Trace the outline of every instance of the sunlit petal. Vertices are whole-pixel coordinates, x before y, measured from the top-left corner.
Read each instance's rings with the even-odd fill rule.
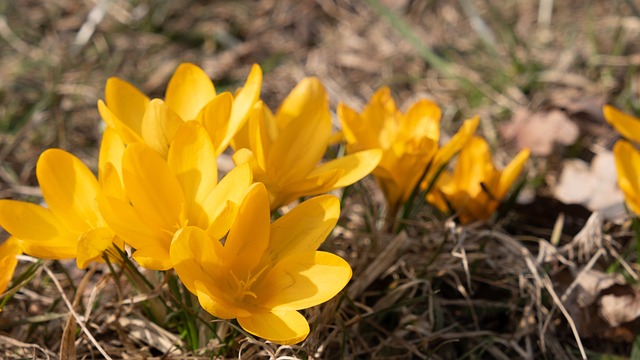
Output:
[[[621,111],[609,105],[604,105],[603,110],[604,116],[608,123],[612,125],[621,135],[630,140],[637,143],[640,143],[640,119],[636,118]]]
[[[275,261],[289,253],[316,251],[335,226],[340,214],[340,205],[339,201],[335,196],[329,195],[322,195],[310,199],[303,202],[281,217],[271,224],[271,239],[269,247],[269,251],[271,255],[271,261]]]
[[[339,169],[343,170],[342,175],[338,182],[334,184],[334,188],[341,188],[352,184],[360,180],[373,171],[378,164],[382,156],[382,153],[380,149],[373,149],[355,153],[332,160],[325,163],[313,170],[309,175],[312,176],[326,172],[335,169]]]
[[[165,98],[168,106],[185,121],[195,119],[197,115],[204,106],[216,96],[216,92],[213,84],[208,75],[196,65],[189,63],[182,63],[175,71],[167,87]]]
[[[498,189],[496,192],[495,197],[502,199],[507,193],[521,172],[524,166],[530,155],[529,149],[524,149],[520,151],[504,169],[500,177],[499,182]]]
[[[100,186],[92,172],[76,157],[60,149],[49,149],[42,153],[37,164],[36,173],[45,200],[49,208],[66,227],[72,231],[81,232],[104,225],[99,212],[97,199],[101,191]]]
[[[106,124],[108,128],[111,128],[118,132],[126,144],[134,143],[143,141],[141,135],[141,127],[142,115],[137,124],[138,129],[137,132],[128,126],[114,115],[104,102],[100,99],[98,102],[98,110],[102,119]],[[146,110],[146,104],[145,107]]]
[[[223,145],[224,140],[228,134],[229,128],[229,120],[232,108],[233,101],[233,97],[230,92],[225,92],[218,95],[209,102],[198,114],[196,120],[202,124],[209,135],[216,150],[216,156],[222,153],[225,149],[228,143]]]
[[[285,345],[298,343],[306,338],[310,330],[308,323],[302,314],[296,311],[286,310],[274,310],[270,312],[254,314],[248,317],[239,317],[238,320],[243,329],[252,334],[276,343]]]
[[[131,144],[125,151],[123,158],[123,177],[125,188],[133,205],[142,221],[155,228],[172,233],[179,228],[184,204],[184,196],[179,183],[166,162],[152,149],[142,144]]]
[[[0,294],[4,293],[12,279],[16,267],[18,262],[16,256],[22,254],[22,249],[20,248],[19,241],[14,237],[10,237],[5,242],[0,245]]]
[[[19,201],[9,200],[0,200],[0,225],[8,232],[22,241],[23,249],[27,254],[42,258],[55,259],[67,259],[76,257],[78,234],[71,233],[62,222],[58,220],[50,210],[34,204]]]
[[[193,121],[185,124],[177,133],[169,151],[167,162],[180,184],[184,195],[186,216],[190,219],[195,220],[201,217],[206,218],[203,207],[206,199],[214,189],[217,183],[217,162],[214,147],[205,129],[197,122]],[[205,222],[200,224],[195,223],[190,224],[206,228],[209,224]]]
[[[115,234],[110,228],[106,227],[93,229],[82,234],[78,240],[78,247],[76,260],[77,266],[81,269],[86,268],[91,262],[98,261],[103,261],[102,258],[103,253],[113,245]]]
[[[625,141],[618,141],[614,146],[613,150],[616,166],[618,182],[619,187],[624,193],[626,202],[631,211],[637,215],[640,215],[640,152],[632,145]]]
[[[316,251],[302,253],[294,253],[279,261],[269,272],[261,283],[261,287],[255,290],[258,296],[264,299],[262,305],[270,309],[297,310],[312,307],[327,301],[332,298],[343,289],[351,278],[352,272],[351,268],[345,260],[331,253]]]
[[[214,274],[221,271],[223,247],[219,240],[211,238],[206,231],[196,227],[189,226],[176,232],[170,248],[170,255],[173,266],[181,280],[188,290],[195,294],[197,290],[194,283],[198,280],[208,283],[215,283],[216,279]]]
[[[142,122],[142,137],[145,143],[156,151],[163,157],[167,156],[169,145],[184,122],[162,100],[157,99],[153,99],[150,103],[148,108],[144,115]]]
[[[270,228],[270,211],[268,194],[266,189],[262,183],[255,183],[248,191],[238,210],[237,217],[230,230],[224,245],[224,261],[226,266],[240,279],[245,278],[247,273],[251,272],[260,262],[269,244]]]
[[[112,114],[136,134],[141,135],[141,122],[144,114],[149,103],[149,98],[128,82],[115,77],[110,77],[107,81],[105,89],[105,100],[108,108]]]

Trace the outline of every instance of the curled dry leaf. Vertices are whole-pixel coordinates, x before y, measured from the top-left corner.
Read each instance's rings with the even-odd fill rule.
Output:
[[[529,148],[533,156],[547,156],[551,154],[556,143],[563,145],[571,145],[576,141],[579,135],[579,128],[564,112],[557,110],[553,110],[546,112],[531,112],[525,108],[521,108],[515,112],[510,122],[503,124],[500,128],[500,132],[506,139],[515,140],[518,149]]]
[[[615,163],[612,151],[602,151],[595,156],[590,164],[580,159],[568,159],[563,161],[563,169],[557,185],[554,190],[554,196],[562,202],[570,204],[581,204],[593,211],[599,211],[606,220],[625,213],[623,202],[623,196],[617,185]]]

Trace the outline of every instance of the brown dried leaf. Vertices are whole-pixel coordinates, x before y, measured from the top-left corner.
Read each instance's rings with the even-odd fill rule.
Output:
[[[501,133],[505,138],[515,140],[518,149],[529,148],[532,155],[546,156],[552,153],[555,143],[563,145],[569,145],[575,142],[579,135],[579,129],[577,125],[571,121],[567,115],[563,112],[558,110],[553,110],[546,112],[537,112],[533,113],[523,107],[514,113],[514,115],[509,123],[503,124],[500,128]]]

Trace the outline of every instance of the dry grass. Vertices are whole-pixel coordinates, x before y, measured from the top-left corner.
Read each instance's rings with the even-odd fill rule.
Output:
[[[582,126],[578,145],[530,162],[528,190],[547,195],[563,158],[610,146],[613,139],[599,112],[577,107],[581,100],[607,102],[629,111],[639,110],[637,69],[640,64],[640,19],[632,2],[534,1],[291,0],[185,1],[0,1],[0,198],[40,200],[34,169],[38,155],[48,147],[66,148],[94,168],[102,125],[95,105],[109,76],[123,77],[151,96],[160,97],[171,73],[180,62],[190,61],[202,66],[220,89],[233,88],[243,81],[253,63],[260,63],[265,71],[262,97],[274,108],[301,78],[312,75],[320,78],[328,89],[333,110],[340,101],[359,109],[379,86],[389,85],[400,104],[408,104],[421,97],[429,97],[442,106],[444,129],[453,130],[462,119],[480,114],[483,133],[498,150],[498,159],[508,159],[512,149],[501,140],[496,126],[521,108],[536,110],[561,109]],[[189,350],[180,334],[179,314],[160,326],[151,319],[161,311],[181,313],[170,300],[168,310],[162,304],[168,293],[166,279],[148,273],[154,284],[145,292],[137,292],[124,275],[99,265],[89,276],[75,268],[75,263],[46,261],[28,276],[31,281],[14,295],[0,315],[0,356],[6,359],[60,357],[61,347],[81,358],[140,358],[188,359],[205,358],[423,358],[572,359],[603,354],[629,355],[633,346],[617,337],[582,337],[566,305],[580,275],[590,269],[610,269],[614,263],[633,280],[637,267],[628,224],[612,223],[589,225],[590,236],[574,236],[587,222],[588,215],[569,209],[546,208],[550,223],[528,221],[537,214],[526,207],[495,225],[478,224],[463,227],[424,206],[401,234],[394,236],[376,231],[383,210],[381,195],[371,180],[348,189],[340,225],[324,246],[350,261],[355,277],[340,297],[306,312],[313,331],[304,343],[284,348],[247,336],[232,322],[212,322],[220,339],[236,338],[234,343],[202,338],[200,350]],[[561,211],[567,214],[565,225],[554,233],[553,222]],[[23,258],[18,273],[31,270],[31,258]],[[77,324],[68,324],[71,313]]]

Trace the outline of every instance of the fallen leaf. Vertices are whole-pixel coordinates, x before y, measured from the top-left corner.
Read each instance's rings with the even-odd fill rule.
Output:
[[[529,148],[532,155],[543,156],[549,156],[553,151],[555,143],[562,145],[571,145],[576,141],[579,135],[579,128],[565,113],[559,110],[553,110],[546,112],[537,112],[533,113],[523,108],[515,112],[510,122],[502,125],[500,129],[502,136],[509,140],[515,140],[518,149]]]
[[[600,212],[605,219],[610,219],[625,213],[623,202],[624,198],[617,184],[614,156],[611,151],[602,151],[595,156],[590,164],[580,159],[568,159],[563,161],[563,168],[558,183],[553,192],[557,199],[568,204],[581,204],[591,210]]]

